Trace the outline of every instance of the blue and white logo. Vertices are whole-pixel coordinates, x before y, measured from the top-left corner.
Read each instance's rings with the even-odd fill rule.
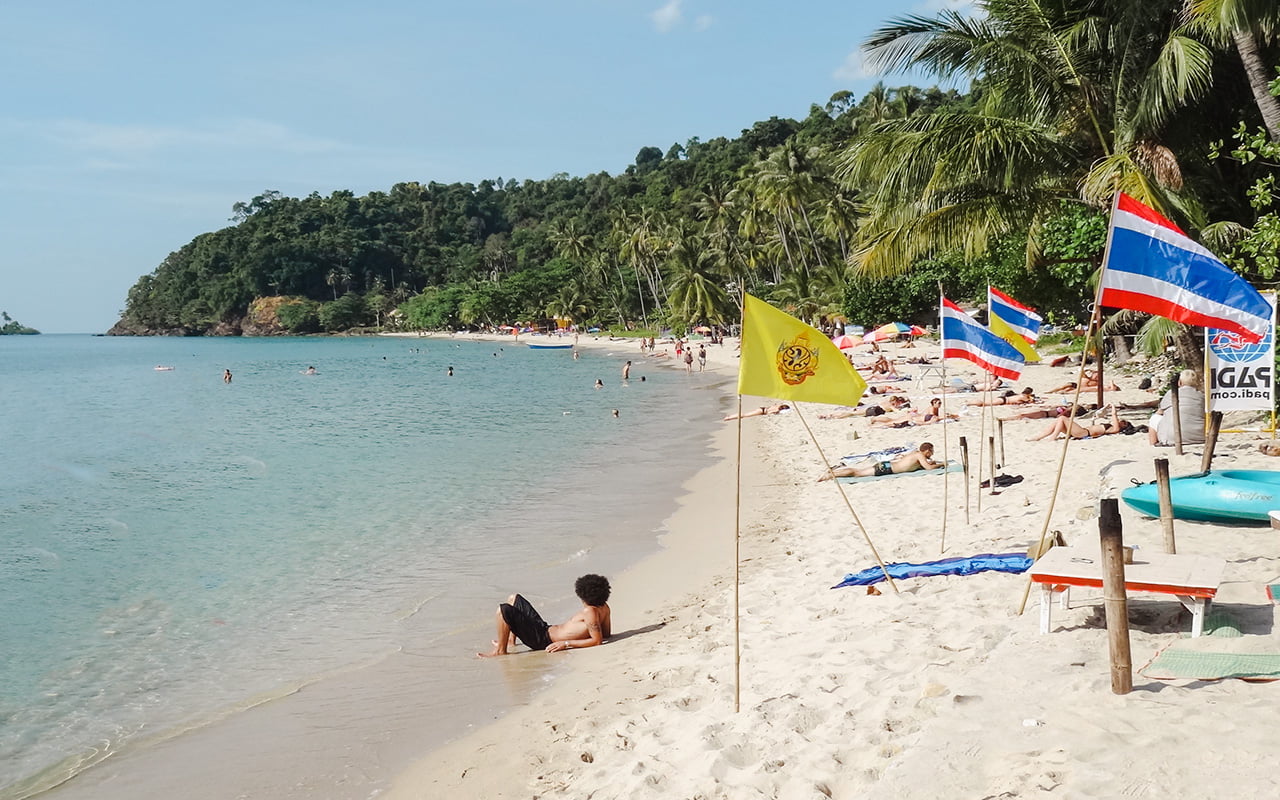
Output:
[[[1251,362],[1265,355],[1271,349],[1272,333],[1270,329],[1265,336],[1257,343],[1247,343],[1238,333],[1222,330],[1214,329],[1209,338],[1209,346],[1213,353],[1224,362],[1237,363]]]

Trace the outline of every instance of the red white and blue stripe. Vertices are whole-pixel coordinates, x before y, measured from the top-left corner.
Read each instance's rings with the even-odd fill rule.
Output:
[[[990,331],[943,296],[941,311],[941,336],[944,358],[959,358],[971,361],[993,375],[1015,381],[1020,375],[1026,359],[1011,344]]]
[[[1112,214],[1109,246],[1102,276],[1101,306],[1135,310],[1165,317],[1186,324],[1224,329],[1238,333],[1250,343],[1259,341],[1272,327],[1270,306],[1257,290],[1204,247],[1192,240],[1171,222],[1150,208],[1121,192]]]
[[[988,314],[1001,320],[1015,333],[1031,344],[1036,343],[1043,318],[1031,308],[1010,297],[994,287],[988,286]]]

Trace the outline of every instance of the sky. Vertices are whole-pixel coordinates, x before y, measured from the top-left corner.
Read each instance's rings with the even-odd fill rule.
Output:
[[[858,45],[889,19],[970,4],[968,0],[457,0],[263,1],[247,5],[169,0],[50,0],[0,4],[0,282],[0,310],[45,333],[103,333],[119,319],[130,286],[195,236],[229,226],[233,205],[272,189],[294,197],[345,189],[361,195],[406,181],[477,182],[487,178],[530,179],[624,171],[642,147],[735,136],[772,115],[800,119],[842,89],[860,97],[875,84],[932,86],[929,76],[876,76],[865,67]]]

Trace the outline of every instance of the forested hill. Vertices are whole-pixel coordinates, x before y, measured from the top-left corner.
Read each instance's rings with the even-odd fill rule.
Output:
[[[856,132],[887,117],[930,112],[968,102],[957,93],[909,88],[876,91],[859,101],[843,91],[801,121],[774,117],[755,124],[738,137],[643,148],[624,170],[578,177],[558,174],[544,180],[483,180],[478,183],[404,183],[360,197],[346,191],[295,199],[270,190],[233,208],[233,226],[194,238],[131,288],[123,318],[111,333],[218,334],[332,331],[391,324],[430,329],[562,318],[610,327],[667,325],[689,312],[702,321],[723,321],[733,314],[723,286],[745,272],[751,289],[769,283],[802,298],[828,288],[842,302],[844,265],[859,213],[857,193],[838,186],[836,158]],[[788,265],[808,267],[802,279]]]
[[[1101,263],[1106,209],[1118,188],[1165,213],[1256,282],[1270,281],[1280,267],[1280,221],[1274,209],[1280,151],[1280,80],[1268,85],[1280,60],[1280,13],[1270,4],[1230,18],[1205,17],[1178,0],[1126,4],[1071,0],[1047,6],[1023,0],[981,0],[981,30],[955,14],[890,21],[863,44],[887,71],[918,68],[950,80],[961,63],[976,76],[970,93],[879,86],[862,98],[841,91],[800,121],[771,117],[736,137],[643,148],[621,173],[448,184],[407,182],[359,198],[346,191],[295,199],[270,191],[233,207],[233,226],[196,237],[135,284],[114,333],[220,334],[334,331],[368,328],[439,329],[566,319],[607,328],[655,330],[736,321],[739,285],[811,322],[840,317],[863,323],[935,320],[939,283],[953,301],[978,299],[989,281],[1064,324],[1088,315],[1088,279]],[[981,32],[982,48],[963,45]]]

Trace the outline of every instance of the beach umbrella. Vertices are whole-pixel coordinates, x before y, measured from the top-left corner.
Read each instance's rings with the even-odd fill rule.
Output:
[[[700,326],[693,328],[694,332],[701,333],[711,333],[712,329],[707,326]]]
[[[913,336],[917,336],[926,335],[927,331],[920,326],[916,325],[912,325],[909,332]]]
[[[898,335],[910,333],[912,327],[900,322],[892,322],[875,329],[873,332],[881,335],[886,338],[890,338]]]
[[[840,350],[856,347],[864,343],[862,339],[845,334],[833,338],[832,341]]]

